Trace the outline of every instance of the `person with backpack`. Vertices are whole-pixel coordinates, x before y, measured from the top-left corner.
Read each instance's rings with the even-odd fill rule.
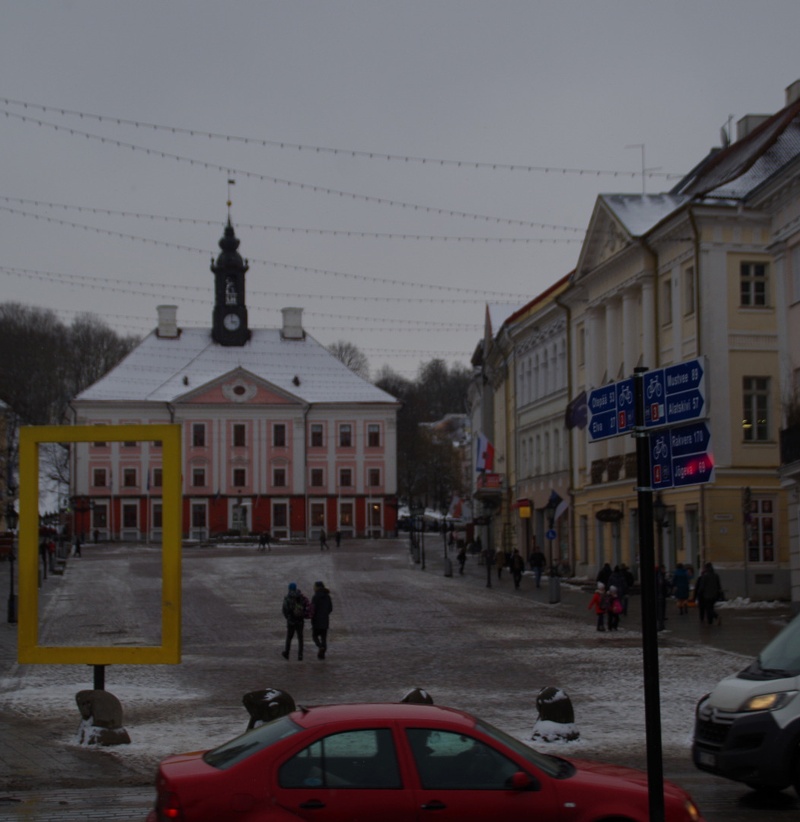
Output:
[[[604,583],[598,581],[594,594],[586,610],[594,610],[597,617],[597,631],[601,632],[605,632],[605,616],[608,605],[608,597]]]
[[[311,618],[312,632],[312,639],[318,649],[317,659],[324,659],[327,649],[327,635],[329,627],[329,618],[333,608],[329,589],[320,580],[314,583],[314,592],[311,604],[312,614]]]
[[[608,590],[607,619],[609,631],[617,631],[619,626],[620,619],[620,615],[623,609],[621,600],[618,594],[617,588],[612,584]]]
[[[288,584],[288,592],[283,601],[282,612],[287,624],[287,631],[284,650],[281,655],[288,660],[289,658],[292,639],[296,634],[298,649],[298,660],[303,660],[303,634],[305,619],[311,616],[311,607],[309,602],[294,582]]]

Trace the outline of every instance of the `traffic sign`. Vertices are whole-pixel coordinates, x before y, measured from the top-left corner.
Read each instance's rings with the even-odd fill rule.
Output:
[[[588,405],[590,414],[589,429],[590,438],[594,441],[625,433],[633,429],[635,422],[635,409],[633,377],[594,389],[589,393]]]
[[[646,372],[644,376],[645,408],[645,427],[652,427],[678,424],[706,417],[705,388],[705,370],[702,357],[693,360]]]
[[[655,490],[711,482],[714,476],[714,461],[711,452],[711,434],[705,421],[653,432],[649,434],[651,473],[651,487]]]

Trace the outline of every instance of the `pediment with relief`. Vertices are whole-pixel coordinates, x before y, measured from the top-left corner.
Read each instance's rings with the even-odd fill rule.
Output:
[[[584,242],[576,271],[578,280],[630,245],[632,239],[630,235],[608,210],[602,201],[598,199]]]
[[[297,404],[298,400],[265,381],[258,378],[244,369],[237,369],[221,377],[185,394],[177,400],[178,402],[196,404],[241,404],[278,405]]]

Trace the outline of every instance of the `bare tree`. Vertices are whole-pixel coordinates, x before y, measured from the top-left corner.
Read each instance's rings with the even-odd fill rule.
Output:
[[[328,351],[332,354],[352,371],[365,380],[369,380],[369,366],[368,359],[358,347],[352,343],[340,340],[328,346]]]

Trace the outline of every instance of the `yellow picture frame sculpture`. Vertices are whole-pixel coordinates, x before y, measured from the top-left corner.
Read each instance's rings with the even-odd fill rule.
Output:
[[[108,665],[113,664],[178,664],[181,660],[181,560],[182,504],[181,425],[172,424],[148,425],[104,425],[101,430],[96,426],[42,426],[20,427],[19,434],[20,491],[19,496],[19,575],[18,662],[27,663]],[[135,646],[45,646],[38,643],[39,554],[38,549],[39,515],[38,505],[39,483],[39,443],[88,443],[98,440],[100,430],[104,442],[158,441],[162,442],[162,572],[161,645]]]

